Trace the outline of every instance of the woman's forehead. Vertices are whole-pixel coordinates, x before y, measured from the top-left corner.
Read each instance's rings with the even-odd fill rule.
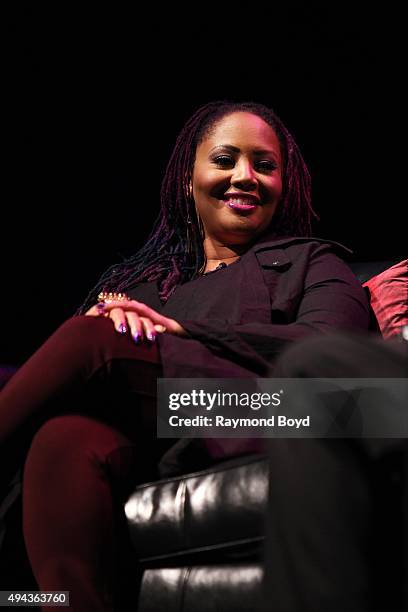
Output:
[[[273,128],[260,117],[252,113],[239,111],[232,113],[220,119],[211,129],[202,142],[203,148],[208,149],[226,144],[239,147],[243,146],[253,148],[260,148],[276,150],[280,150],[280,145],[279,140]]]

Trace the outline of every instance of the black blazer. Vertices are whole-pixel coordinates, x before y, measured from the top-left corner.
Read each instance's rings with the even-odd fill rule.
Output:
[[[368,300],[361,285],[342,258],[349,256],[351,252],[340,244],[316,238],[277,238],[264,237],[238,260],[229,266],[181,285],[164,306],[160,301],[156,283],[143,283],[128,293],[130,297],[146,303],[164,314],[177,320],[189,334],[189,338],[180,338],[167,334],[159,335],[158,340],[165,377],[248,377],[268,375],[274,360],[287,344],[315,333],[327,333],[336,330],[360,331],[369,329],[370,313]]]

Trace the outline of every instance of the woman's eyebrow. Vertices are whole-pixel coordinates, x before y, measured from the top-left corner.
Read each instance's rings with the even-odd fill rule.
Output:
[[[210,148],[210,152],[217,149],[225,149],[230,151],[231,152],[239,153],[240,151],[240,149],[239,148],[232,145],[223,144],[221,145],[217,145],[211,149]]]
[[[232,145],[224,144],[220,145],[218,145],[212,148],[210,151],[211,152],[217,149],[225,149],[231,152],[235,153],[239,153],[240,149],[239,148]],[[253,153],[257,155],[263,155],[268,154],[276,156],[277,154],[276,150],[270,149],[255,149],[254,148]]]

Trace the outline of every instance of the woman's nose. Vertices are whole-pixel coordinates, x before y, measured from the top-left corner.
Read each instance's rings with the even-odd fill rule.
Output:
[[[254,170],[250,162],[246,160],[242,160],[235,165],[231,180],[231,185],[241,185],[246,187],[250,186],[255,187],[257,182],[255,175]]]

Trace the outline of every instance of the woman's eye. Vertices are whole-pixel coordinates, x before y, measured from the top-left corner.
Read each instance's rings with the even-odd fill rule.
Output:
[[[268,160],[263,160],[265,161],[260,161],[256,164],[258,168],[262,171],[271,172],[276,169],[277,165],[273,162]]]
[[[223,155],[224,156],[219,156],[215,158],[214,159],[213,161],[218,165],[223,166],[232,165],[234,164],[234,160],[231,157]]]

